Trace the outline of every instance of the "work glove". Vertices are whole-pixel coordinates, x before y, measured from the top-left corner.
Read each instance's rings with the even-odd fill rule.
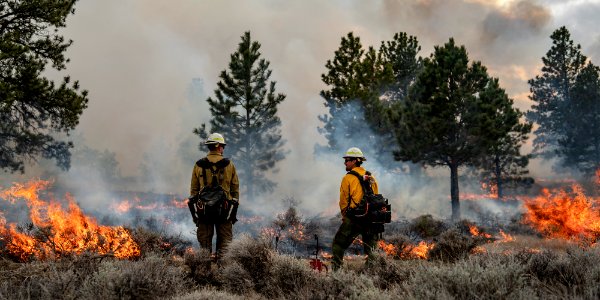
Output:
[[[238,221],[236,217],[237,215],[237,211],[239,204],[239,200],[235,198],[231,198],[233,199],[229,200],[230,203],[229,210],[227,218],[228,221],[231,221],[232,224],[234,224]]]

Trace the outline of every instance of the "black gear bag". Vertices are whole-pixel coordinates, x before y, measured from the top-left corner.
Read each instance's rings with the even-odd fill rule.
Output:
[[[363,176],[362,176],[355,171],[350,171],[347,173],[356,176],[359,180],[363,190],[363,198],[355,208],[349,208],[351,200],[350,198],[346,212],[346,216],[356,222],[360,223],[369,227],[373,233],[380,233],[384,231],[384,227],[383,224],[391,222],[391,205],[388,200],[383,195],[374,193],[372,188],[370,182],[364,180]],[[366,175],[371,175],[368,171]]]
[[[210,162],[207,158],[203,158],[196,163],[198,167],[202,168],[203,186],[197,195],[192,196],[189,200],[188,205],[195,223],[214,224],[218,224],[223,223],[229,220],[235,223],[238,203],[228,199],[226,193],[220,184],[223,180],[223,169],[229,165],[230,161],[225,158],[215,163]],[[212,176],[210,186],[207,181],[206,169],[210,169]]]

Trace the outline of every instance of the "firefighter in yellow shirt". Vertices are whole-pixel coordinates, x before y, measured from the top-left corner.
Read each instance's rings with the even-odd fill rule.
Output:
[[[376,234],[370,233],[368,226],[350,218],[348,212],[359,205],[363,198],[363,190],[358,178],[354,175],[347,173],[342,179],[340,187],[340,195],[339,204],[343,220],[334,238],[332,247],[333,257],[333,269],[336,270],[340,268],[343,262],[344,252],[358,235],[362,236],[364,250],[368,260],[373,259],[373,252],[376,242]],[[370,183],[374,193],[378,194],[378,186],[375,180],[361,165],[366,159],[359,148],[353,147],[347,150],[343,157],[345,166],[347,172],[353,171],[357,173]]]
[[[230,204],[235,205],[236,209],[239,202],[239,181],[234,163],[223,157],[224,148],[226,144],[222,135],[218,133],[212,133],[208,137],[205,143],[209,151],[205,159],[198,161],[194,166],[191,179],[190,194],[192,197],[198,195],[204,188],[213,184],[213,172],[209,165],[214,164],[218,167],[221,165],[221,170],[217,169],[215,176],[217,183],[223,190]],[[235,214],[222,221],[203,220],[196,217],[195,208],[190,206],[194,220],[193,220],[197,227],[197,238],[202,249],[206,249],[209,253],[212,252],[212,241],[216,228],[216,259],[221,258],[225,251],[233,236],[232,229],[233,223],[238,219],[235,219]]]

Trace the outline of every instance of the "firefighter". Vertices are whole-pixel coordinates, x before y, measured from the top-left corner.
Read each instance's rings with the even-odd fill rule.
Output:
[[[224,253],[228,244],[232,241],[232,227],[235,220],[235,215],[232,219],[228,219],[222,222],[205,222],[194,217],[194,222],[197,227],[197,238],[201,248],[207,250],[210,254],[212,251],[212,240],[216,228],[216,254],[215,259],[218,260]],[[235,167],[233,162],[229,162],[221,171],[217,171],[217,178],[218,182],[223,189],[229,201],[234,204],[236,209],[239,202],[239,182]],[[223,136],[218,133],[211,133],[204,143],[207,147],[209,151],[205,158],[212,163],[216,163],[220,161],[227,162],[227,159],[224,160],[223,154],[226,144]],[[205,185],[212,185],[212,172],[210,168],[203,170],[200,161],[194,165],[191,180],[190,194],[192,198],[197,195]]]
[[[373,261],[373,252],[376,241],[376,234],[370,233],[368,225],[362,224],[360,222],[350,219],[348,211],[356,207],[362,201],[363,195],[363,190],[359,180],[356,176],[347,173],[342,179],[340,189],[340,195],[339,202],[342,218],[342,223],[337,232],[334,238],[332,247],[333,257],[333,269],[336,270],[342,266],[344,253],[357,236],[361,234],[365,253],[367,255],[367,262]],[[355,147],[350,147],[343,156],[346,172],[355,171],[370,183],[374,193],[378,193],[377,181],[361,166],[366,159],[360,149]]]

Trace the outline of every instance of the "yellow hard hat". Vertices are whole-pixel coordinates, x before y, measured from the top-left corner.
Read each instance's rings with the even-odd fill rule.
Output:
[[[217,133],[213,133],[211,134],[210,134],[205,142],[205,145],[218,144],[226,145],[224,138],[221,134]]]
[[[362,160],[360,161],[365,161],[367,160],[364,156],[362,151],[359,148],[355,147],[351,147],[346,151],[344,156],[342,157],[345,158],[358,158]]]

